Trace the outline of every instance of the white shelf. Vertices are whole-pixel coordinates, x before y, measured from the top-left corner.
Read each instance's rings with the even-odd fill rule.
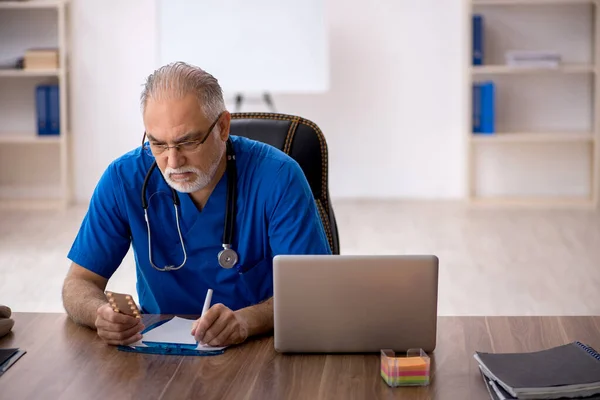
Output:
[[[0,1],[0,9],[32,9],[57,8],[68,2],[65,0],[25,0],[23,1]]]
[[[0,143],[4,144],[8,143],[29,144],[42,144],[53,143],[60,144],[62,140],[63,136],[61,135],[55,135],[39,136],[34,133],[0,133]]]
[[[505,133],[483,134],[475,133],[471,135],[470,140],[476,143],[552,143],[571,142],[575,143],[588,142],[593,143],[595,138],[592,132],[562,132],[540,133],[525,133]]]
[[[487,5],[550,5],[554,4],[559,5],[584,4],[594,4],[596,0],[472,0],[472,6]]]
[[[471,68],[472,75],[482,75],[497,74],[499,75],[510,74],[585,74],[596,73],[595,65],[585,64],[567,64],[555,68],[533,67],[519,67],[504,65],[495,65],[473,66]]]
[[[35,70],[13,69],[0,69],[0,77],[13,77],[17,78],[22,77],[59,77],[62,73],[62,69],[40,70]]]

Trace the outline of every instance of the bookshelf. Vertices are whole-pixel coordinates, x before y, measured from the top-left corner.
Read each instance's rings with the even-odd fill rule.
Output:
[[[70,197],[68,135],[68,69],[67,65],[68,43],[67,32],[68,0],[27,0],[11,1],[1,0],[0,6],[0,63],[0,113],[0,208],[38,209],[43,208],[63,208],[68,205]],[[60,122],[58,135],[38,135],[37,124],[35,89],[40,84],[58,85]],[[25,51],[34,48],[53,48],[58,50],[58,69],[22,69],[7,61],[24,56]]]
[[[468,81],[467,180],[468,199],[473,204],[532,206],[598,207],[599,176],[598,150],[600,109],[598,72],[600,58],[600,0],[467,0],[469,30],[468,39]],[[472,93],[472,84],[483,81],[494,82],[494,103],[495,125],[493,133],[474,133],[473,126],[474,99]],[[505,60],[506,51],[527,50],[553,51],[560,54],[562,62],[556,67],[536,66],[510,66]],[[483,15],[483,65],[473,65],[473,37],[472,18],[474,14]]]

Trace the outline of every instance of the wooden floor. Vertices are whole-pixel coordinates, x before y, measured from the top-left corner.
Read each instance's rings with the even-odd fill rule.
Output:
[[[600,315],[600,213],[587,210],[504,209],[472,208],[453,202],[401,202],[337,201],[334,206],[339,225],[342,254],[436,254],[440,259],[439,315]],[[69,264],[66,256],[86,209],[78,205],[66,211],[0,211],[0,304],[7,304],[16,311],[62,311],[60,288]],[[133,259],[130,252],[109,284],[111,290],[135,293],[135,272]]]

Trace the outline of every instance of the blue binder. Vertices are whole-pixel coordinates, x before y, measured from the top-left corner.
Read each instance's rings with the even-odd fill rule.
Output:
[[[60,135],[60,105],[59,86],[55,84],[53,85],[44,84],[36,86],[35,95],[37,130],[38,135]]]
[[[495,84],[491,81],[487,81],[483,82],[478,82],[473,84],[472,101],[473,119],[472,128],[474,133],[485,134],[491,134],[495,133]]]
[[[49,134],[54,135],[58,135],[60,132],[60,108],[59,89],[59,85],[51,85],[47,87],[48,93],[48,108],[49,130]]]
[[[159,344],[158,343],[154,344],[150,342],[143,342],[145,346],[125,346],[121,345],[117,346],[119,351],[136,353],[170,355],[197,356],[211,356],[223,354],[225,349],[206,351],[208,350],[197,350],[196,347],[191,347],[186,345],[174,344],[167,345],[163,343]],[[170,320],[161,320],[147,327],[141,332],[143,334],[169,321]]]
[[[47,85],[38,85],[35,89],[35,97],[36,117],[36,121],[37,131],[38,135],[49,135],[49,129],[48,106]]]
[[[473,65],[483,65],[484,57],[484,20],[482,15],[476,14],[472,16],[472,60]]]
[[[472,88],[472,129],[473,133],[481,133],[481,86],[477,83],[473,83]]]

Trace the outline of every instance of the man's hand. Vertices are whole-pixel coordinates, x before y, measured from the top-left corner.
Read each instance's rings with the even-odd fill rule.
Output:
[[[140,333],[145,327],[140,319],[127,315],[115,312],[109,304],[105,304],[97,309],[97,316],[95,322],[96,329],[99,337],[103,339],[107,344],[114,345],[129,345],[143,338]]]
[[[248,337],[248,323],[239,312],[235,312],[228,308],[222,304],[215,304],[200,318],[194,322],[191,333],[198,342],[206,344],[213,347],[234,345],[244,342]]]

